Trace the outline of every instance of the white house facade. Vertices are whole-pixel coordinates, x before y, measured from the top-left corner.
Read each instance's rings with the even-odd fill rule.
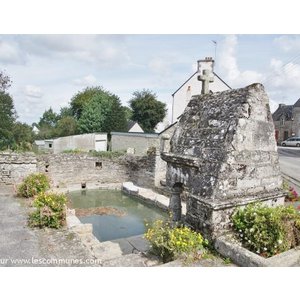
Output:
[[[231,89],[231,87],[222,80],[214,71],[214,61],[211,57],[207,57],[203,60],[198,60],[197,65],[197,71],[190,76],[172,95],[173,99],[172,100],[172,114],[171,121],[172,123],[176,122],[178,117],[183,113],[186,107],[192,96],[201,94],[202,83],[198,80],[198,76],[202,74],[203,70],[207,70],[211,71],[214,76],[214,80],[209,86],[210,91],[214,93]]]

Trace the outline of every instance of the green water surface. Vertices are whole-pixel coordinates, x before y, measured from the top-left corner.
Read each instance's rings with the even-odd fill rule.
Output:
[[[97,238],[101,242],[143,234],[146,229],[145,223],[150,223],[158,219],[163,219],[167,217],[167,213],[155,207],[142,203],[136,198],[126,195],[120,191],[110,190],[87,190],[83,191],[77,191],[69,193],[73,208],[81,208],[104,207],[113,207],[125,213],[124,216],[104,215],[92,215],[83,217],[79,217],[82,223],[93,223],[93,233]]]

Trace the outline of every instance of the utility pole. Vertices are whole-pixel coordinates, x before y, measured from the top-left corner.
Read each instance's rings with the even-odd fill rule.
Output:
[[[215,51],[214,62],[215,60],[214,64],[216,65],[216,61],[217,51],[217,41],[213,40],[211,41],[214,43],[215,47]]]

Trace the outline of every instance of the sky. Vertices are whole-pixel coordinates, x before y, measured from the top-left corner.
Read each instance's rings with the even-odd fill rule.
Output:
[[[89,86],[101,86],[119,97],[123,105],[127,105],[135,90],[148,89],[157,94],[159,100],[167,103],[167,108],[171,111],[172,94],[196,69],[196,61],[210,55],[216,59],[215,71],[231,88],[239,88],[257,82],[263,83],[269,96],[272,112],[276,109],[279,103],[293,104],[300,96],[300,35],[249,34],[70,34],[0,34],[0,69],[10,76],[13,82],[12,86],[8,91],[13,97],[19,120],[30,124],[37,122],[45,110],[51,107],[58,113],[62,106],[67,106],[73,95]],[[217,42],[216,48],[212,40]]]
[[[279,103],[293,104],[300,96],[298,85],[300,77],[300,52],[299,9],[295,0],[271,1],[255,0],[248,1],[226,0],[203,1],[199,0],[171,1],[112,0],[108,1],[90,0],[75,0],[71,1],[57,0],[11,0],[1,2],[0,35],[0,70],[6,70],[13,80],[13,84],[9,91],[13,97],[20,120],[30,124],[37,121],[43,112],[51,106],[57,112],[61,106],[67,105],[72,96],[89,85],[100,85],[118,95],[125,106],[135,90],[147,88],[157,93],[159,100],[164,101],[170,106],[172,93],[195,71],[197,60],[209,56],[214,57],[215,49],[212,40],[217,41],[216,73],[232,87],[237,88],[256,82],[264,82],[273,111]],[[210,297],[226,299],[255,298],[272,299],[295,298],[298,289],[290,288],[290,278],[297,278],[298,268],[137,268],[104,268],[102,272],[95,268],[80,269],[61,268],[59,272],[53,268],[42,268],[38,270],[18,268],[18,272],[12,269],[0,272],[2,293],[24,298],[29,286],[35,283],[35,288],[44,298],[53,297],[52,293],[44,294],[45,279],[55,278],[55,291],[59,290],[60,295],[77,299],[88,298],[95,299],[100,294],[110,297],[113,291],[114,297],[136,299],[142,295],[132,287],[138,287],[145,299],[164,298],[180,299],[195,297],[195,293]],[[68,36],[46,34],[59,34],[73,33]],[[17,281],[19,288],[14,288]],[[281,284],[275,286],[279,279]]]

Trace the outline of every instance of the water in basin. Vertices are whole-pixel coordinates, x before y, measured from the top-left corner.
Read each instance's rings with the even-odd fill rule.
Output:
[[[78,212],[78,216],[82,223],[93,223],[93,233],[100,242],[143,234],[146,229],[145,223],[150,223],[158,219],[163,219],[167,217],[167,213],[153,206],[142,203],[136,198],[126,195],[120,191],[110,190],[87,190],[83,191],[70,192],[69,196],[71,200],[73,209]],[[93,211],[97,211],[92,208],[101,208],[99,209],[107,212],[104,214],[94,214]],[[80,216],[79,212],[89,211],[92,214]]]

